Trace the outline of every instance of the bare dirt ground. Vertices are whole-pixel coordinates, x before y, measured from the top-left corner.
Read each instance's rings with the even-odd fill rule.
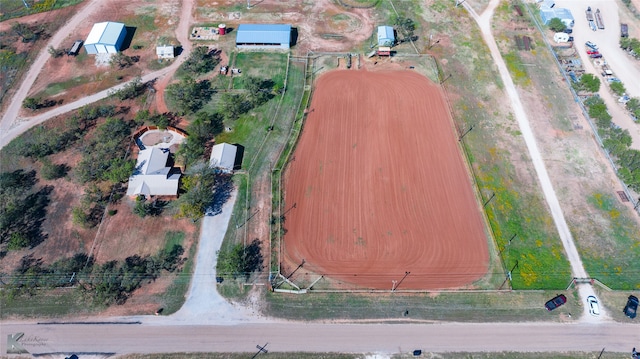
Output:
[[[431,289],[464,286],[485,275],[488,263],[488,251],[483,224],[473,190],[458,148],[445,103],[438,87],[414,72],[334,71],[319,77],[305,127],[285,180],[286,208],[294,207],[286,216],[284,247],[286,254],[293,263],[305,262],[305,269],[370,288],[383,289],[391,288],[393,280],[400,280],[407,270],[410,274],[402,283],[402,289]]]

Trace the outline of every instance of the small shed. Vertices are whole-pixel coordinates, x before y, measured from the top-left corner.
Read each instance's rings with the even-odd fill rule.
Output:
[[[377,53],[378,56],[390,56],[391,54],[391,49],[390,47],[382,46],[378,48]]]
[[[158,58],[161,59],[173,59],[174,57],[174,46],[168,45],[165,45],[161,46],[157,46],[156,49],[156,53]]]
[[[237,151],[237,147],[233,145],[226,143],[222,143],[213,146],[210,158],[209,166],[213,167],[218,168],[226,172],[232,172],[234,169]]]
[[[389,26],[378,26],[378,31],[377,36],[378,42],[378,46],[385,47],[390,47],[394,45],[395,43],[395,36],[393,27]]]
[[[119,52],[127,34],[126,28],[123,23],[111,22],[102,22],[94,25],[85,42],[84,47],[88,54],[109,53],[115,53]]]
[[[236,44],[237,48],[273,49],[289,49],[291,44],[291,39],[292,29],[291,25],[279,24],[239,24],[236,36]]]

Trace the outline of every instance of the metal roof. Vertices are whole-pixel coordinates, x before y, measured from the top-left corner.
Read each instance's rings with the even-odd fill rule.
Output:
[[[224,169],[228,171],[232,171],[234,167],[237,148],[236,146],[226,143],[221,143],[213,146],[210,158],[210,166]]]
[[[239,24],[236,37],[236,43],[257,44],[289,44],[291,36],[291,25],[279,24]]]
[[[127,191],[127,195],[131,196],[140,194],[147,195],[175,195],[177,194],[180,175],[179,171],[173,171],[171,167],[167,167],[166,165],[169,154],[169,150],[156,147],[152,147],[140,151],[138,155],[136,167],[133,174],[129,179]]]
[[[121,33],[126,29],[124,23],[110,22],[95,23],[84,44],[95,44],[116,45]]]
[[[389,26],[378,26],[378,30],[377,34],[378,44],[380,46],[391,46],[394,42],[395,40],[394,31],[393,27]]]

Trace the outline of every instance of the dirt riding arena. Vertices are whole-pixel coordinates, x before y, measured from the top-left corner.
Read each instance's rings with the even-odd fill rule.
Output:
[[[488,247],[481,215],[466,168],[461,156],[446,105],[438,86],[419,74],[409,71],[389,71],[381,72],[336,70],[321,76],[318,80],[303,132],[284,179],[286,220],[282,259],[286,268],[293,269],[303,261],[305,270],[364,288],[379,289],[435,289],[465,287],[485,274],[488,267]]]

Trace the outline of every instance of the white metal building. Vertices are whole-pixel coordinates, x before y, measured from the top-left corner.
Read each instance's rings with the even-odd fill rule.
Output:
[[[174,57],[174,46],[169,45],[165,45],[163,46],[157,46],[156,51],[157,57],[160,59],[173,59]]]
[[[222,143],[213,146],[210,158],[210,166],[213,167],[222,169],[224,171],[229,172],[233,171],[235,163],[237,148],[236,146],[226,143]]]
[[[94,25],[85,42],[84,47],[88,54],[111,53],[117,53],[120,49],[126,37],[127,33],[125,25],[123,23],[111,22],[102,22]]]
[[[395,36],[393,27],[389,26],[378,26],[377,38],[378,40],[378,46],[385,47],[391,47],[394,45],[395,41]]]

